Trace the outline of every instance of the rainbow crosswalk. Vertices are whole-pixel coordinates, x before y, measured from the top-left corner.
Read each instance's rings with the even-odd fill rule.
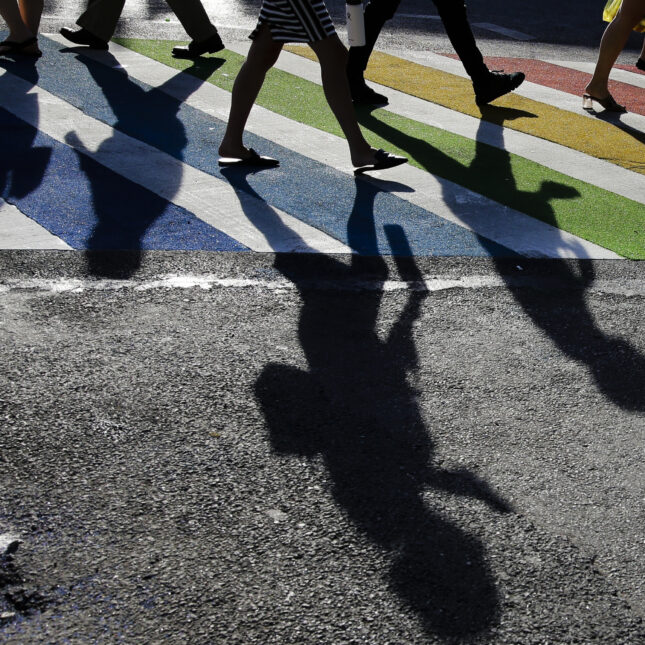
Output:
[[[629,70],[616,70],[616,97],[629,105],[631,113],[617,117],[588,114],[581,109],[580,89],[590,70],[584,63],[495,59],[492,66],[526,70],[527,80],[517,92],[480,111],[458,59],[428,52],[415,58],[376,53],[366,76],[391,99],[387,109],[358,111],[359,120],[371,144],[407,155],[411,163],[367,178],[354,179],[345,141],[323,97],[318,66],[307,48],[289,47],[270,73],[249,121],[247,144],[282,161],[279,169],[253,173],[218,168],[216,150],[227,120],[232,83],[247,51],[245,43],[198,62],[172,59],[170,42],[135,40],[112,43],[109,52],[69,50],[60,36],[42,37],[43,57],[35,64],[5,59],[0,61],[1,194],[0,205],[0,249],[129,249],[394,254],[485,257],[493,256],[645,259],[645,75]],[[350,214],[360,213],[376,236],[346,232]],[[403,248],[393,248],[384,231],[389,223],[402,226],[407,240]]]

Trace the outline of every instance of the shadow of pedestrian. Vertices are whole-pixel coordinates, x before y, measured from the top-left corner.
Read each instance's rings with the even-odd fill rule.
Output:
[[[489,250],[498,272],[519,304],[537,327],[543,330],[557,347],[569,357],[587,366],[601,393],[617,405],[628,410],[644,410],[645,357],[626,340],[605,334],[597,325],[586,301],[586,292],[593,283],[595,276],[594,263],[589,260],[562,260],[522,261],[544,270],[527,286],[526,281],[518,287],[517,274],[509,268],[516,266],[498,255],[492,240],[480,236],[480,244]],[[533,215],[556,228],[558,224],[552,202],[557,199],[572,199],[580,195],[574,188],[552,181],[543,181],[536,192],[519,190],[513,171],[510,154],[503,146],[503,128],[497,128],[498,146],[491,145],[490,121],[502,127],[505,121],[528,115],[515,109],[493,106],[484,106],[476,140],[474,156],[468,164],[462,164],[426,142],[394,128],[378,119],[370,112],[361,112],[359,119],[363,125],[413,156],[427,171],[488,195],[521,211],[529,203]],[[563,257],[578,257],[586,255],[579,243],[569,237],[562,237],[559,247]],[[485,129],[487,143],[480,135]],[[491,178],[490,168],[495,168],[495,176]],[[445,195],[446,204],[453,198]]]
[[[587,111],[599,120],[603,121],[612,125],[618,129],[633,137],[637,141],[642,144],[645,144],[645,131],[639,129],[623,121],[624,114],[603,110],[597,111],[593,108]],[[641,162],[639,167],[643,169],[645,162]],[[629,168],[633,170],[637,170],[637,168]]]
[[[0,93],[4,96],[12,96],[15,102],[17,87],[15,81],[19,83],[21,96],[19,98],[21,118],[15,114],[0,108],[0,194],[5,201],[11,203],[28,195],[37,189],[43,180],[52,154],[52,147],[35,145],[38,134],[38,129],[29,124],[39,122],[39,114],[38,95],[29,91],[38,85],[38,71],[34,60],[15,60],[0,58],[0,67],[20,78],[15,79],[5,75],[0,76]]]
[[[542,261],[543,275],[551,285],[540,289],[539,280],[535,289],[516,286],[509,272],[507,263],[492,254],[499,273],[506,280],[510,291],[536,326],[544,331],[564,354],[587,367],[601,393],[618,406],[628,410],[645,411],[645,356],[626,340],[607,334],[599,327],[587,302],[586,293],[595,280],[594,262],[586,259]],[[540,206],[540,219],[556,227],[558,223],[551,202],[557,199],[570,199],[579,196],[575,189],[550,181],[543,181],[538,191],[527,195],[532,201]],[[520,193],[511,170],[510,154],[503,150],[504,154],[499,157],[499,177],[511,177],[511,182],[504,181],[504,189]],[[486,146],[477,140],[477,154],[469,168],[476,174],[481,171],[485,156],[479,151]],[[505,108],[486,106],[487,119],[493,112],[499,122],[503,124]],[[499,146],[503,149],[503,131],[499,130]],[[490,247],[490,241],[482,237],[481,242],[484,247]]]
[[[92,191],[96,222],[88,241],[86,254],[89,273],[96,276],[116,278],[128,278],[139,268],[146,238],[167,210],[181,186],[183,173],[180,164],[165,164],[159,167],[157,181],[161,195],[124,178],[115,179],[112,173],[92,157],[125,152],[119,146],[119,131],[161,150],[181,162],[187,142],[185,128],[178,115],[184,100],[200,86],[197,74],[181,84],[184,72],[180,72],[160,86],[149,89],[132,80],[111,54],[103,52],[99,62],[78,54],[77,59],[86,65],[92,77],[102,91],[117,119],[113,136],[101,142],[96,152],[90,152],[74,132],[67,133],[66,141],[78,154],[81,168],[89,180]],[[201,67],[208,65],[212,72],[225,61],[213,58],[194,64]],[[182,89],[184,95],[171,96],[164,91],[165,87],[173,84]],[[142,151],[137,151],[142,156],[136,162],[144,166],[153,162]],[[181,231],[174,230],[170,235],[181,236]]]
[[[398,598],[418,615],[426,632],[455,642],[487,632],[499,619],[499,599],[481,542],[424,501],[424,492],[431,490],[481,500],[500,513],[511,508],[474,474],[464,470],[447,471],[433,464],[433,444],[418,403],[418,393],[411,381],[419,363],[412,332],[429,292],[420,287],[421,276],[402,228],[394,224],[385,227],[390,246],[400,254],[393,261],[401,277],[417,286],[406,290],[405,303],[384,338],[376,325],[390,268],[386,260],[379,256],[373,209],[376,195],[393,183],[361,178],[356,180],[356,196],[348,224],[349,247],[360,248],[365,255],[353,254],[348,261],[328,256],[308,256],[304,273],[301,254],[276,254],[275,267],[298,287],[302,303],[298,328],[299,341],[309,366],[305,371],[287,364],[271,363],[265,367],[256,382],[256,395],[266,419],[270,441],[276,453],[286,455],[321,456],[331,477],[333,498],[362,535],[385,552],[390,561],[388,585]],[[251,190],[244,174],[226,174],[238,192]],[[332,289],[314,285],[321,275],[335,280]]]

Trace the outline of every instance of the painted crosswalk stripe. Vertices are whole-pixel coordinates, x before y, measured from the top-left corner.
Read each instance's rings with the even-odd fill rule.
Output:
[[[523,115],[506,123],[505,127],[533,135],[608,161],[644,175],[642,144],[629,133],[588,115],[578,107],[579,114],[560,109],[557,103],[551,104],[526,96],[531,90],[523,85],[516,92],[498,99],[496,105],[520,111]],[[381,52],[374,52],[365,75],[368,79],[472,116],[480,117],[482,113],[473,100],[472,83],[463,77],[463,67],[458,75],[404,60]],[[645,117],[635,114],[628,114],[621,121],[627,126],[631,125],[645,132]],[[297,48],[303,55],[312,56],[305,48]],[[540,88],[541,95],[550,88]],[[451,61],[460,67],[459,61]],[[488,118],[484,110],[483,119]]]
[[[605,161],[548,141],[492,123],[464,114],[391,88],[378,85],[376,90],[387,94],[390,104],[385,109],[401,116],[472,139],[477,139],[487,144],[521,156],[549,168],[644,204],[645,200],[645,176],[633,172]],[[286,51],[281,54],[276,66],[283,71],[305,78],[311,82],[320,84],[320,68],[317,63],[307,58]],[[245,55],[249,46],[241,45],[234,48],[235,52]]]
[[[34,120],[29,125],[36,127],[56,141],[66,145],[152,192],[151,202],[157,203],[156,196],[198,215],[203,222],[233,239],[236,243],[215,240],[213,250],[244,250],[244,246],[256,251],[305,251],[331,253],[349,252],[345,245],[277,209],[266,215],[261,230],[249,220],[235,191],[228,182],[222,181],[193,168],[150,146],[85,115],[80,111],[57,97],[6,72],[1,78],[3,91],[0,95],[0,106],[22,119],[29,118],[30,111],[23,109],[26,97],[36,96],[41,109],[39,114],[30,113]],[[59,236],[69,234],[75,244],[81,246],[89,233],[73,229],[67,233],[63,220]],[[178,231],[171,248],[184,248],[187,231],[186,226]],[[195,243],[194,248],[208,248],[203,231]],[[255,212],[263,214],[263,203],[259,199]],[[49,211],[44,216],[51,225],[53,213]],[[254,198],[245,197],[252,210]],[[79,199],[70,186],[72,199]],[[77,186],[78,178],[72,177],[72,184]],[[95,222],[88,222],[87,226],[92,229]],[[118,209],[118,200],[113,200]],[[158,243],[152,248],[160,248]]]
[[[193,109],[184,101],[186,94],[200,85],[192,76],[177,73],[147,58],[147,64],[161,68],[168,76],[166,90],[178,93],[179,99],[166,106],[161,91],[135,84],[124,74],[122,62],[102,51],[106,61],[122,68],[117,71],[98,64],[93,69],[94,78],[88,74],[85,63],[70,67],[67,71],[71,76],[61,80],[52,51],[50,66],[41,67],[38,92],[47,92],[40,85],[54,85],[59,93],[66,92],[65,99],[41,96],[41,103],[78,101],[87,113],[110,121],[100,141],[108,141],[113,126],[117,126],[112,140],[121,141],[123,134],[120,129],[132,130],[131,134],[147,139],[147,146],[165,150],[169,158],[160,157],[160,163],[136,163],[139,142],[123,144],[132,147],[128,154],[111,154],[110,147],[95,147],[103,156],[101,162],[119,172],[124,163],[130,178],[204,218],[209,213],[208,208],[216,209],[218,228],[240,241],[246,240],[250,248],[274,250],[265,239],[270,224],[280,233],[284,228],[276,220],[275,211],[292,212],[308,224],[310,228],[319,228],[340,242],[329,252],[347,252],[347,219],[359,200],[365,205],[378,197],[380,207],[374,217],[379,225],[378,246],[362,245],[360,239],[353,248],[361,253],[392,253],[382,224],[405,219],[413,252],[420,255],[514,255],[511,251],[490,240],[483,244],[479,236],[463,227],[446,221],[426,209],[401,200],[387,189],[362,183],[358,186],[327,166],[303,158],[274,144],[274,155],[293,163],[291,169],[247,178],[233,176],[225,185],[232,202],[238,200],[237,211],[244,213],[244,219],[229,218],[226,200],[214,196],[208,200],[181,201],[187,194],[179,190],[172,198],[162,172],[165,167],[174,182],[180,174],[172,165],[171,153],[177,154],[177,140],[181,142],[181,161],[209,175],[224,176],[217,166],[214,141],[222,134],[224,123]],[[92,134],[98,132],[95,122],[76,127],[76,121],[83,123],[78,109],[73,117],[52,119],[58,138],[74,146],[75,142],[66,136],[70,128],[77,129],[77,135],[89,151]],[[290,243],[306,251],[309,247],[308,236],[302,237],[288,230]],[[187,135],[178,132],[171,113],[179,108],[187,115],[182,126]],[[231,226],[246,227],[246,235],[255,234],[256,247]],[[192,170],[184,168],[181,178],[189,186],[199,186],[199,181],[186,181]],[[17,100],[20,90],[1,94],[6,101]],[[328,135],[326,142],[344,148],[346,143]],[[319,178],[315,192],[311,190],[311,177]],[[39,127],[47,129],[49,121],[41,118]],[[207,104],[212,112],[213,97],[210,93]],[[146,103],[145,95],[148,91],[154,91]],[[267,146],[267,140],[258,140],[260,146]],[[112,98],[114,105],[109,104],[106,95]],[[472,210],[472,205],[466,205],[464,210]],[[13,112],[21,112],[18,105]],[[263,196],[250,199],[254,194]]]
[[[448,211],[444,219],[450,221],[451,216],[455,222],[456,221],[464,228],[474,228],[482,236],[498,240],[508,238],[512,238],[515,232],[512,226],[508,227],[508,221],[504,221],[504,217],[500,217],[500,224],[497,228],[481,221],[483,218],[475,216],[482,214],[474,212],[480,204],[488,202],[479,195],[470,191],[465,191],[458,186],[451,185],[449,182],[439,180],[436,185],[436,191],[438,194],[438,200],[436,194],[431,195],[423,194],[420,190],[410,198],[410,195],[403,195],[407,203],[414,203],[414,200],[418,200],[418,205],[423,207],[423,211],[428,217],[433,214],[427,210],[429,198],[433,198]],[[515,216],[524,219],[529,227],[537,225],[542,234],[537,236],[532,245],[526,244],[524,250],[527,254],[534,255],[538,255],[554,253],[558,255],[563,254],[570,254],[574,256],[580,252],[585,253],[585,249],[584,244],[580,244],[581,241],[572,236],[567,237],[555,228],[548,234],[551,235],[551,246],[548,244],[544,245],[544,233],[550,228],[525,216],[520,213],[514,213],[511,211],[510,221]],[[330,143],[333,154],[328,154],[320,151],[321,139],[321,134],[318,130],[311,129],[318,138],[314,140],[313,145],[306,141],[307,146],[298,141],[298,144],[311,148],[317,147],[319,152],[315,153],[320,157],[325,157],[322,162],[326,164],[329,160],[334,161],[336,155],[337,167],[341,167],[343,173],[351,172],[351,168],[348,169],[346,144],[342,141],[330,135],[324,135],[322,145],[324,147],[326,143]],[[289,123],[289,119],[286,119],[284,134],[288,135],[283,138],[275,136],[273,138],[283,139],[290,143],[290,139],[293,132],[300,133],[301,138],[304,127],[306,132],[309,132],[305,126]],[[190,84],[190,79],[185,80],[186,75],[181,75],[176,81],[163,88],[163,92],[174,91],[181,95],[185,88],[182,89],[182,85]],[[391,194],[383,193],[382,188],[374,187],[371,195],[368,195],[368,201],[377,197],[393,204]],[[261,128],[256,129],[260,133],[266,133],[268,129],[271,125],[276,123],[275,114],[269,114],[263,123]],[[414,188],[415,181],[420,187],[422,181],[428,182],[428,174],[421,172],[418,180],[414,178],[414,171],[411,176],[412,176]],[[222,93],[225,99],[222,103],[221,111],[224,112],[223,118],[225,118],[230,98],[226,93]],[[342,213],[339,213],[339,219],[346,219],[348,213],[351,208],[351,198],[348,203],[348,207],[344,207]],[[220,109],[220,105],[214,109],[212,106],[208,107],[204,104],[200,110],[206,114],[209,110],[211,114]],[[217,139],[217,132],[221,132],[221,121],[218,125],[217,119],[213,120],[215,133],[213,138]],[[149,134],[153,139],[157,138],[156,143],[163,144],[161,133],[155,133],[153,132]],[[592,245],[588,245],[586,253],[590,253],[603,252]],[[422,229],[415,226],[411,227],[415,234],[420,235],[420,240],[423,236]],[[488,232],[495,234],[490,236],[485,236],[480,229],[483,226],[489,226]],[[308,177],[302,179],[302,184],[303,188],[311,182],[311,172]],[[256,198],[256,206],[260,206],[265,209],[269,206],[265,202],[262,207],[263,200]],[[158,127],[163,121],[154,122],[151,118],[150,128]],[[286,185],[292,186],[293,175],[290,174]],[[333,223],[336,228],[332,231],[334,235],[339,234],[337,223]],[[132,68],[126,62],[125,66],[129,73],[132,73]],[[458,245],[449,251],[452,252],[460,252]],[[466,204],[460,204],[459,200],[466,196]],[[262,190],[258,190],[257,194],[265,197],[265,192]],[[397,174],[387,174],[388,179],[397,177]],[[204,145],[206,139],[202,138],[197,145]],[[498,212],[501,207],[497,204],[492,204]],[[338,182],[330,181],[329,186],[338,185]],[[195,92],[194,97],[201,93],[201,87]],[[192,97],[186,101],[186,105],[190,106]],[[249,195],[248,187],[241,191]],[[270,199],[266,200],[273,205],[273,194]],[[263,145],[269,140],[262,136]],[[208,142],[212,151],[212,137]],[[143,78],[149,81],[149,76],[147,73]],[[378,248],[377,250],[381,252],[388,249]],[[437,231],[425,229],[432,234]],[[409,186],[407,175],[403,175]],[[407,173],[409,169],[402,169],[402,172]],[[122,127],[127,124],[121,123],[117,126]],[[293,155],[289,155],[285,158],[292,159]],[[51,66],[55,66],[57,61],[53,61]],[[193,164],[192,158],[187,166]],[[173,74],[172,70],[169,69],[171,77]],[[278,127],[282,127],[281,119]],[[237,194],[240,195],[240,190],[236,190]],[[482,249],[480,244],[480,253],[482,253]],[[253,187],[249,186],[253,193]],[[247,217],[249,211],[245,211]],[[434,253],[439,250],[435,248]],[[212,92],[209,98],[212,99]],[[321,163],[319,158],[317,163]],[[210,169],[207,174],[211,174]],[[280,177],[276,173],[275,177]],[[468,222],[470,218],[473,222]],[[283,154],[287,155],[286,150]],[[323,194],[323,200],[326,199]],[[507,225],[503,231],[504,225]],[[521,235],[517,239],[521,239]],[[369,189],[366,194],[370,192]]]
[[[567,99],[567,94],[576,96],[577,106],[576,112],[580,112],[581,98],[591,75],[574,67],[542,61],[503,57],[486,57],[486,62],[490,68],[499,69],[515,69],[520,70],[526,74],[527,81],[539,87],[548,88],[564,93],[559,96],[557,94],[551,95],[558,97],[558,102],[554,104],[559,106],[562,99]],[[645,93],[638,83],[615,79],[610,82],[610,90],[619,102],[626,104],[630,114],[645,116]],[[632,74],[627,76],[632,81],[640,80],[637,74]],[[622,123],[622,116],[616,119],[616,124]]]
[[[522,254],[554,257],[565,256],[572,257],[582,253],[586,257],[617,257],[615,254],[540,222],[469,191],[415,169],[402,167],[389,172],[383,176],[414,188],[414,192],[401,193],[401,197],[434,213],[449,221],[457,223]],[[268,138],[287,142],[296,152],[348,172],[346,144],[337,138],[283,118],[255,106],[249,124],[249,131],[263,133]],[[113,47],[114,64],[123,65],[133,78],[143,78],[157,86],[164,86],[165,91],[172,92],[174,87],[167,80],[173,76],[173,71],[133,52]],[[208,111],[215,117],[226,118],[230,98],[228,94],[210,85],[204,85],[195,89],[186,100],[186,104]],[[91,54],[100,60],[101,53]]]
[[[634,70],[626,70],[616,66],[611,70],[610,79],[622,82],[645,90],[645,74],[639,73],[634,67]],[[595,62],[577,61],[573,61],[558,59],[547,59],[543,62],[557,66],[572,69],[590,75],[594,74]]]
[[[506,105],[505,101],[513,96],[522,97],[557,108],[592,121],[598,121],[597,117],[581,109],[581,98],[570,93],[556,90],[536,83],[524,82],[512,95],[497,100],[495,104]],[[425,67],[463,78],[468,81],[464,87],[466,102],[471,105],[471,109],[475,110],[472,89],[468,76],[458,58],[451,54],[439,54],[432,52],[418,52],[401,50],[394,53],[396,58]],[[621,123],[636,130],[645,131],[645,117],[638,114],[627,113],[619,116]],[[521,66],[517,68],[506,68],[505,72],[521,71]],[[440,77],[434,81],[441,86]],[[372,80],[379,81],[374,73]],[[458,103],[449,107],[457,109]],[[397,87],[396,81],[390,86]],[[475,116],[479,116],[479,111],[475,111]]]
[[[4,250],[8,249],[19,250],[23,249],[46,250],[68,250],[72,248],[61,239],[48,231],[34,220],[26,216],[15,207],[0,198],[0,249]]]

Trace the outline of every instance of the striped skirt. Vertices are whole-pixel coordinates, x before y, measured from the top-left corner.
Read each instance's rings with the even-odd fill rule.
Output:
[[[256,29],[251,33],[250,38],[255,38],[260,27],[265,23],[269,27],[273,40],[280,42],[313,42],[321,40],[336,33],[327,9],[323,0],[263,0]]]

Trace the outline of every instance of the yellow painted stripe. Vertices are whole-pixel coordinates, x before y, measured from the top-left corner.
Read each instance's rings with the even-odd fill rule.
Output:
[[[547,140],[612,163],[641,174],[645,174],[645,134],[621,129],[614,124],[598,119],[592,119],[511,93],[495,101],[495,106],[509,108],[510,119],[498,110],[481,108],[476,105],[470,80],[381,52],[373,52],[365,75],[367,79],[453,110]],[[289,51],[314,60],[315,56],[310,48],[303,46],[288,46]]]

